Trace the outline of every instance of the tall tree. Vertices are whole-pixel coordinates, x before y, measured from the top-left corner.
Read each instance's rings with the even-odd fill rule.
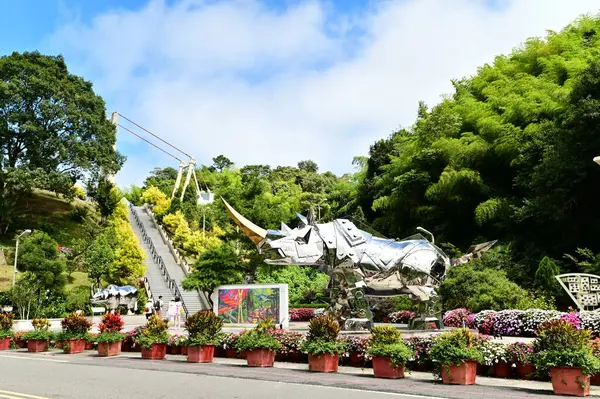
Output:
[[[41,172],[53,181],[45,184],[62,190],[67,195],[76,179],[82,179],[85,175],[98,176],[102,173],[116,173],[125,159],[114,150],[116,135],[115,126],[107,120],[104,101],[94,93],[91,83],[69,73],[62,56],[47,56],[36,52],[16,53],[0,58],[0,212],[0,225],[10,216],[11,206],[29,187],[23,188],[23,183],[16,183],[14,175],[21,172],[29,180],[32,174]],[[31,184],[39,183],[31,179]]]

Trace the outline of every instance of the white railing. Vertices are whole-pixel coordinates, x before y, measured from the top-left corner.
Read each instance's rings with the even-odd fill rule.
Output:
[[[157,252],[151,239],[147,234],[145,229],[135,210],[130,203],[130,210],[142,235],[144,241],[150,251],[153,260],[156,265],[158,265],[164,280],[166,282],[167,286],[175,296],[181,298],[183,306],[186,316],[189,315],[187,308],[180,291],[176,281],[170,277],[169,273],[163,260],[161,256]]]

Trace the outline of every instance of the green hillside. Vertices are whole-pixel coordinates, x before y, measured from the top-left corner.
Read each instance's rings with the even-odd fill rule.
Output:
[[[88,208],[90,216],[96,212],[93,205],[79,199],[75,199],[71,202],[49,191],[43,190],[35,190],[33,194],[24,199],[18,206],[18,212],[22,215],[14,229],[19,230],[29,229],[45,231],[61,246],[70,248],[76,238],[81,236],[84,232],[84,224],[74,219],[73,212],[78,207]],[[6,291],[10,289],[12,283],[13,269],[12,265],[15,242],[14,234],[2,234],[0,238],[0,248],[3,248],[6,255],[4,259],[0,258],[0,291]],[[73,272],[71,281],[68,285],[67,290],[76,286],[90,284],[87,274],[82,272]]]

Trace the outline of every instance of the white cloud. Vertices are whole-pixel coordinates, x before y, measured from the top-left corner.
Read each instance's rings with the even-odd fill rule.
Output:
[[[341,173],[349,170],[353,155],[365,155],[370,144],[402,125],[413,124],[418,99],[432,105],[438,102],[441,95],[453,91],[449,80],[476,73],[476,68],[499,54],[508,52],[528,37],[545,35],[546,29],[558,30],[584,13],[597,13],[596,0],[543,0],[513,1],[500,10],[492,10],[475,0],[426,0],[383,1],[359,15],[333,15],[330,8],[317,1],[304,1],[280,11],[274,11],[254,0],[216,2],[184,1],[172,6],[156,1],[137,11],[116,10],[94,18],[91,24],[69,23],[53,35],[48,48],[64,53],[72,69],[95,81],[97,92],[106,98],[110,109],[119,111],[180,146],[206,164],[217,154],[224,154],[239,164],[293,164],[302,159],[314,159],[323,169]],[[154,156],[147,149],[127,154],[130,160],[117,179],[122,184],[138,182],[155,166],[163,166],[166,158]],[[128,139],[127,147],[129,151],[135,140]]]

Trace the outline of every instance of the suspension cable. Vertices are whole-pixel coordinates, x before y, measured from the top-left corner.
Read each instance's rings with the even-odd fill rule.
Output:
[[[192,158],[193,157],[175,146],[171,144],[155,134],[151,132],[125,116],[119,113],[120,116],[124,119],[128,121],[149,134],[178,151],[190,158]]]
[[[135,136],[149,144],[168,155],[177,160],[181,162],[183,162],[182,160],[170,153],[163,149],[146,139],[129,129],[125,127],[120,124],[118,124],[119,127],[134,135]]]

